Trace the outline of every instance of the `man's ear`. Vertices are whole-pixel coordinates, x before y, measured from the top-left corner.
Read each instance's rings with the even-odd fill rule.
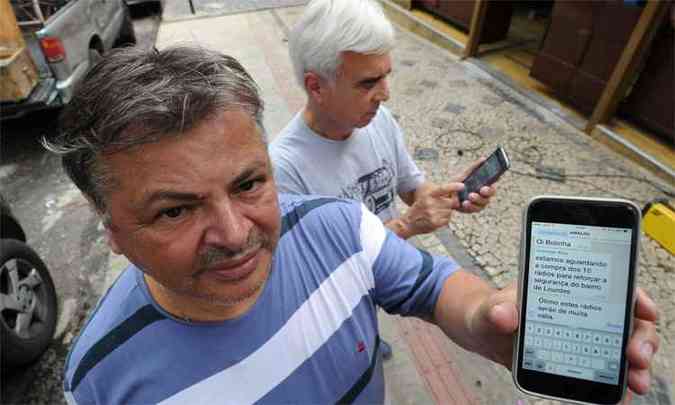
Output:
[[[109,226],[105,226],[105,232],[107,241],[110,248],[115,254],[121,255],[122,253],[114,232]]]
[[[120,247],[115,238],[115,233],[112,231],[106,225],[105,230],[105,235],[108,240],[108,245],[113,252],[114,253],[120,255],[122,254]]]
[[[84,193],[84,196],[92,208],[96,213],[101,220],[104,226],[104,230],[108,244],[111,250],[116,254],[120,255],[121,253],[120,247],[115,238],[115,235],[110,222],[110,214],[103,211],[99,209],[92,198]]]
[[[324,84],[323,81],[319,75],[313,72],[306,72],[304,76],[304,85],[309,97],[315,101],[320,104],[323,99],[323,88]]]

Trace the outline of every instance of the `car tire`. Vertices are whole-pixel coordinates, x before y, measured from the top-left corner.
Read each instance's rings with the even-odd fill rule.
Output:
[[[124,19],[117,38],[115,42],[114,47],[132,46],[136,44],[137,41],[132,20],[129,9],[125,7]]]
[[[51,341],[55,331],[58,311],[56,294],[53,281],[45,265],[34,250],[24,243],[14,239],[0,239],[0,299],[0,340],[2,344],[1,354],[2,368],[13,368],[27,365],[35,361],[44,353]]]

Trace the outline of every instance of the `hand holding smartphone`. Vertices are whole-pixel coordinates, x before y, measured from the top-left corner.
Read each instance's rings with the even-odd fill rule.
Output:
[[[461,203],[469,198],[469,194],[473,192],[478,193],[483,186],[490,185],[497,181],[502,174],[510,167],[510,161],[506,152],[500,145],[484,162],[470,173],[463,181],[465,188],[458,195],[460,203]]]
[[[521,241],[519,296],[520,324],[514,345],[513,374],[517,387],[528,394],[578,403],[615,404],[621,400],[625,392],[628,371],[625,353],[632,326],[640,231],[640,209],[629,201],[613,199],[590,199],[554,196],[543,196],[532,199],[525,209]]]

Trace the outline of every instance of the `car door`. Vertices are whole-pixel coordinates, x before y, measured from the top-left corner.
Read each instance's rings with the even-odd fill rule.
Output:
[[[88,11],[95,26],[104,44],[106,50],[111,48],[119,30],[122,5],[121,0],[79,0],[82,1],[88,1]]]

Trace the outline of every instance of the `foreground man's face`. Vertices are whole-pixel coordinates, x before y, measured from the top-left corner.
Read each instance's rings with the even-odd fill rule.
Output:
[[[279,237],[280,219],[277,196],[266,148],[252,119],[242,112],[224,112],[213,117],[182,135],[110,155],[104,159],[118,183],[108,195],[111,224],[109,230],[111,247],[116,253],[123,254],[144,271],[152,295],[164,309],[177,316],[197,320],[218,320],[231,318],[242,314],[256,301],[269,274],[273,252]]]

